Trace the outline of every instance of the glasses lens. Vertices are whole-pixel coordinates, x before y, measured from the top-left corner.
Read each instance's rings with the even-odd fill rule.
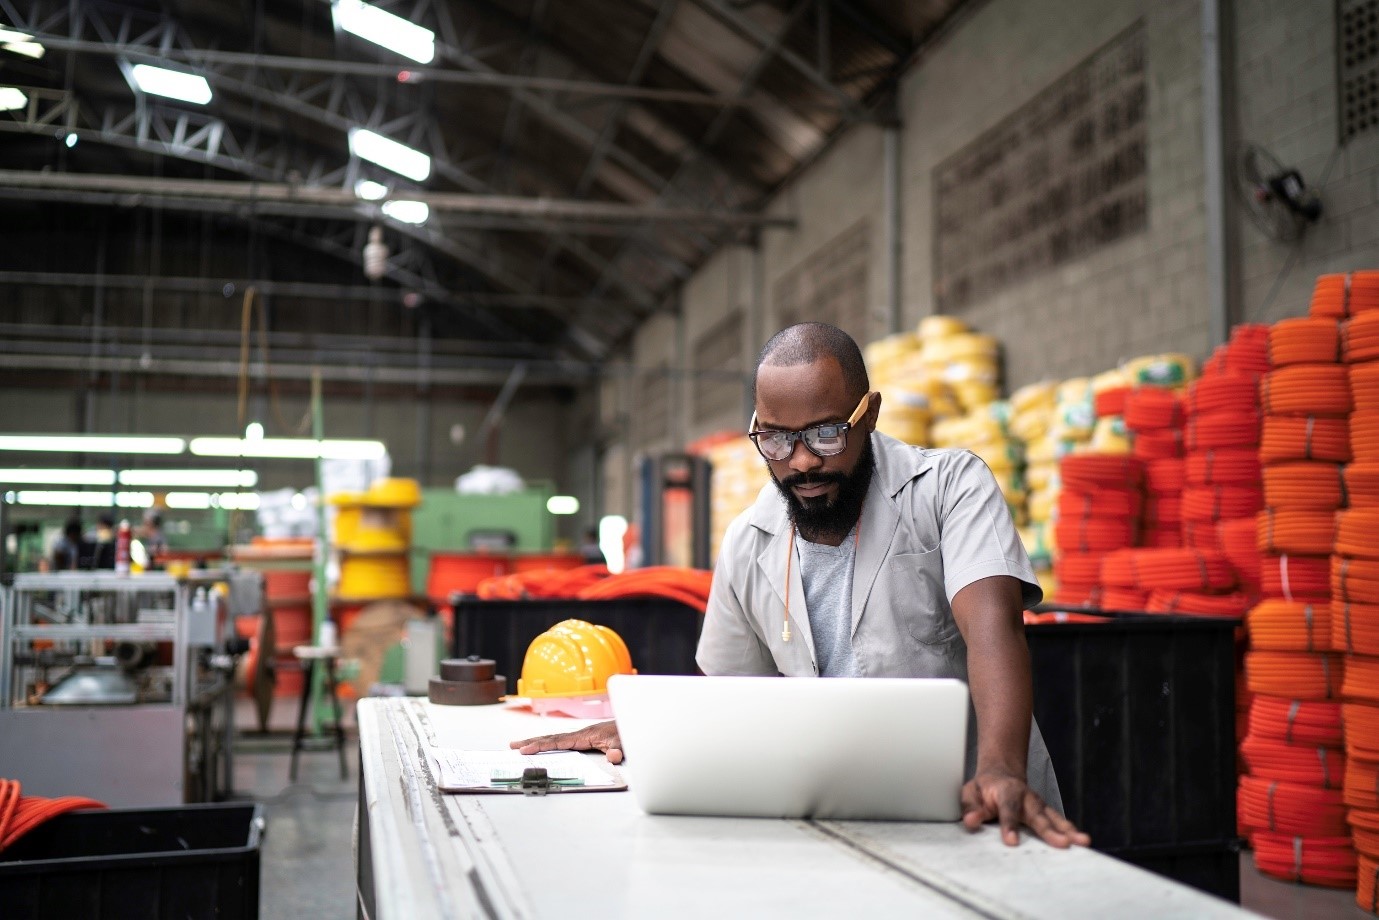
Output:
[[[756,435],[756,442],[760,451],[768,460],[780,460],[789,456],[793,447],[789,432],[763,432]]]
[[[846,427],[842,425],[821,425],[802,431],[806,445],[819,456],[831,456],[842,452],[846,445]]]

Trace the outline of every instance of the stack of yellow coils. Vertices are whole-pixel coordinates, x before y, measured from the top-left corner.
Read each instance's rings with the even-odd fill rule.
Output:
[[[340,576],[336,591],[339,598],[349,600],[406,599],[411,593],[409,555],[412,533],[411,512],[421,501],[420,486],[414,479],[385,478],[375,481],[366,492],[334,493],[327,501],[336,507],[335,546],[340,555]]]

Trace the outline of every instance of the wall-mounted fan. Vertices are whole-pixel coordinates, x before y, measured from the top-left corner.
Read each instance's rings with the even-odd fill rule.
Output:
[[[1265,236],[1277,241],[1291,241],[1300,238],[1309,226],[1320,218],[1323,210],[1321,200],[1307,185],[1298,169],[1284,166],[1269,151],[1258,145],[1243,145],[1236,159],[1234,186],[1238,200],[1253,223]]]

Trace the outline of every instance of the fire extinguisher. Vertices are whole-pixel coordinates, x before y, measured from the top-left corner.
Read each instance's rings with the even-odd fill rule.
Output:
[[[115,573],[127,575],[131,572],[131,551],[132,531],[128,520],[122,520],[117,531],[115,550]]]

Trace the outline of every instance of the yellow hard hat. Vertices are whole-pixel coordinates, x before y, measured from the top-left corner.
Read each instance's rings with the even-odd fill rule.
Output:
[[[607,627],[569,618],[534,638],[527,650],[518,684],[518,695],[532,698],[586,696],[606,693],[608,678],[614,674],[635,674],[626,645],[617,633]]]

